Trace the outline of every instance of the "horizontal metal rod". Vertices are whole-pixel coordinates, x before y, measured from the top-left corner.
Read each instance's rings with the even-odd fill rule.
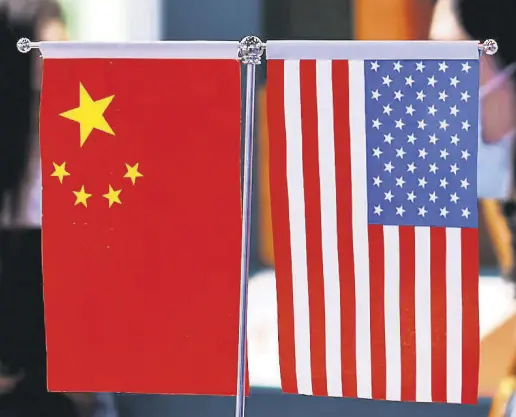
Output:
[[[40,42],[33,42],[26,38],[21,38],[17,43],[17,47],[20,52],[26,53],[33,49],[40,49]],[[478,47],[479,50],[488,54],[491,55],[495,54],[497,52],[498,48],[496,41],[492,40],[493,39],[489,39],[483,42],[479,42]],[[266,42],[263,43],[263,48],[266,48]]]

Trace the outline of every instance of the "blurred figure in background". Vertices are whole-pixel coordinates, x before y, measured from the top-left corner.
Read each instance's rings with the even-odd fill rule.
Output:
[[[91,415],[93,411],[93,395],[47,393],[46,385],[46,359],[41,260],[41,175],[38,136],[38,121],[41,60],[34,54],[22,55],[15,49],[16,41],[21,37],[44,40],[65,40],[66,33],[59,3],[49,0],[0,0],[0,221],[0,415],[27,417],[46,416],[61,417]]]
[[[483,55],[480,60],[480,130],[478,158],[478,193],[481,200],[482,210],[491,236],[503,275],[508,277],[513,275],[514,253],[512,246],[512,232],[516,231],[516,224],[512,227],[513,202],[515,169],[514,165],[513,148],[516,130],[516,31],[515,27],[516,5],[515,0],[437,0],[429,37],[436,40],[484,40],[492,37],[498,42],[499,50],[494,56]],[[504,204],[500,204],[499,200],[504,200]]]
[[[516,55],[516,32],[514,28],[514,18],[516,11],[516,2],[508,0],[437,0],[430,32],[430,38],[436,40],[482,40],[493,38],[498,41],[499,51],[493,56],[483,55],[480,61],[481,107],[481,135],[484,142],[495,143],[503,140],[508,137],[513,138],[516,131],[516,91],[515,87]]]
[[[492,37],[497,41],[500,50],[493,56],[482,55],[480,62],[480,132],[478,166],[479,171],[478,186],[479,197],[496,198],[481,201],[483,210],[498,257],[502,273],[514,283],[516,279],[514,264],[516,243],[516,210],[514,141],[516,126],[516,0],[438,0],[435,8],[430,37],[437,40],[462,39],[484,40]],[[514,360],[508,376],[503,380],[493,401],[489,417],[516,417],[516,360]],[[503,183],[505,189],[492,191],[492,186],[499,186]],[[514,344],[516,353],[516,338]]]

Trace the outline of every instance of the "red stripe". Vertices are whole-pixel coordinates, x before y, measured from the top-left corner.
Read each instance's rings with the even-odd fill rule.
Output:
[[[478,396],[479,345],[480,347],[479,330],[479,308],[478,287],[479,279],[478,229],[462,229],[461,233],[462,249],[462,257],[461,261],[462,273],[462,312],[463,316],[462,325],[462,403],[471,404],[477,404]]]
[[[348,62],[337,60],[332,63],[334,123],[336,186],[337,221],[340,286],[341,321],[341,346],[342,388],[344,396],[357,397],[356,352],[356,330],[355,285],[353,248],[351,176],[349,109],[349,71]]]
[[[415,231],[414,227],[404,226],[399,226],[400,268],[400,328],[401,350],[401,401],[416,401],[416,345],[415,304]]]
[[[286,165],[286,139],[284,109],[284,61],[270,60],[268,64],[268,77],[267,94],[270,158],[270,184],[273,237],[278,305],[278,316],[279,350],[282,388],[285,393],[298,393],[297,384],[295,354],[293,292],[289,221],[289,214]]]
[[[430,246],[431,292],[431,371],[432,401],[437,402],[446,402],[447,398],[447,392],[446,363],[447,359],[446,316],[446,228],[431,227],[430,230]]]
[[[384,285],[385,281],[384,276],[385,272],[384,263],[384,234],[382,225],[368,225],[369,238],[370,272],[370,295],[371,339],[372,395],[373,399],[386,399],[386,355],[385,338]]]
[[[316,62],[312,60],[300,62],[301,115],[302,119],[303,173],[304,179],[305,222],[306,230],[307,268],[309,299],[310,333],[311,374],[312,378],[312,390],[314,395],[327,396],[326,358],[325,345],[325,307],[322,250],[321,212],[319,166],[318,136],[317,92],[316,83]]]

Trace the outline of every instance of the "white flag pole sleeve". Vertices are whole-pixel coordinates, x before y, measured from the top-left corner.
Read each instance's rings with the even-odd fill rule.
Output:
[[[353,60],[365,60],[372,59],[376,60],[405,59],[479,59],[479,45],[477,41],[267,41],[267,59],[293,59],[297,60],[306,59],[313,59],[336,60],[340,59]]]
[[[39,42],[38,45],[43,58],[60,59],[102,58],[147,59],[237,59],[239,45],[238,41],[158,41],[156,42],[129,42],[121,43],[99,42]]]

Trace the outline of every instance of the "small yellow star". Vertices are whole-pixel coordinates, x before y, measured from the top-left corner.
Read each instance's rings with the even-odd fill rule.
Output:
[[[124,176],[124,178],[130,178],[133,184],[134,185],[136,181],[136,178],[143,177],[143,174],[142,174],[138,171],[139,163],[137,163],[133,166],[132,167],[128,164],[126,162],[125,166],[126,165],[127,172]]]
[[[111,207],[113,203],[115,203],[122,204],[119,198],[119,194],[120,194],[122,190],[114,190],[110,184],[109,187],[109,192],[107,193],[102,196],[109,200],[109,207]]]
[[[83,204],[86,208],[87,206],[87,199],[91,197],[93,195],[86,193],[84,185],[83,185],[80,190],[81,191],[73,191],[74,195],[76,196],[76,200],[74,205]]]
[[[71,174],[66,171],[66,162],[64,162],[60,165],[59,165],[54,162],[53,161],[54,171],[51,175],[53,177],[57,177],[62,185],[63,181],[64,176],[71,176],[69,175]]]
[[[78,107],[60,114],[60,116],[79,123],[80,125],[80,146],[82,147],[88,138],[93,129],[99,130],[109,134],[114,135],[113,131],[103,115],[105,111],[110,104],[114,97],[114,95],[95,101],[91,97],[87,90],[84,87],[82,83],[80,83],[80,103]]]

